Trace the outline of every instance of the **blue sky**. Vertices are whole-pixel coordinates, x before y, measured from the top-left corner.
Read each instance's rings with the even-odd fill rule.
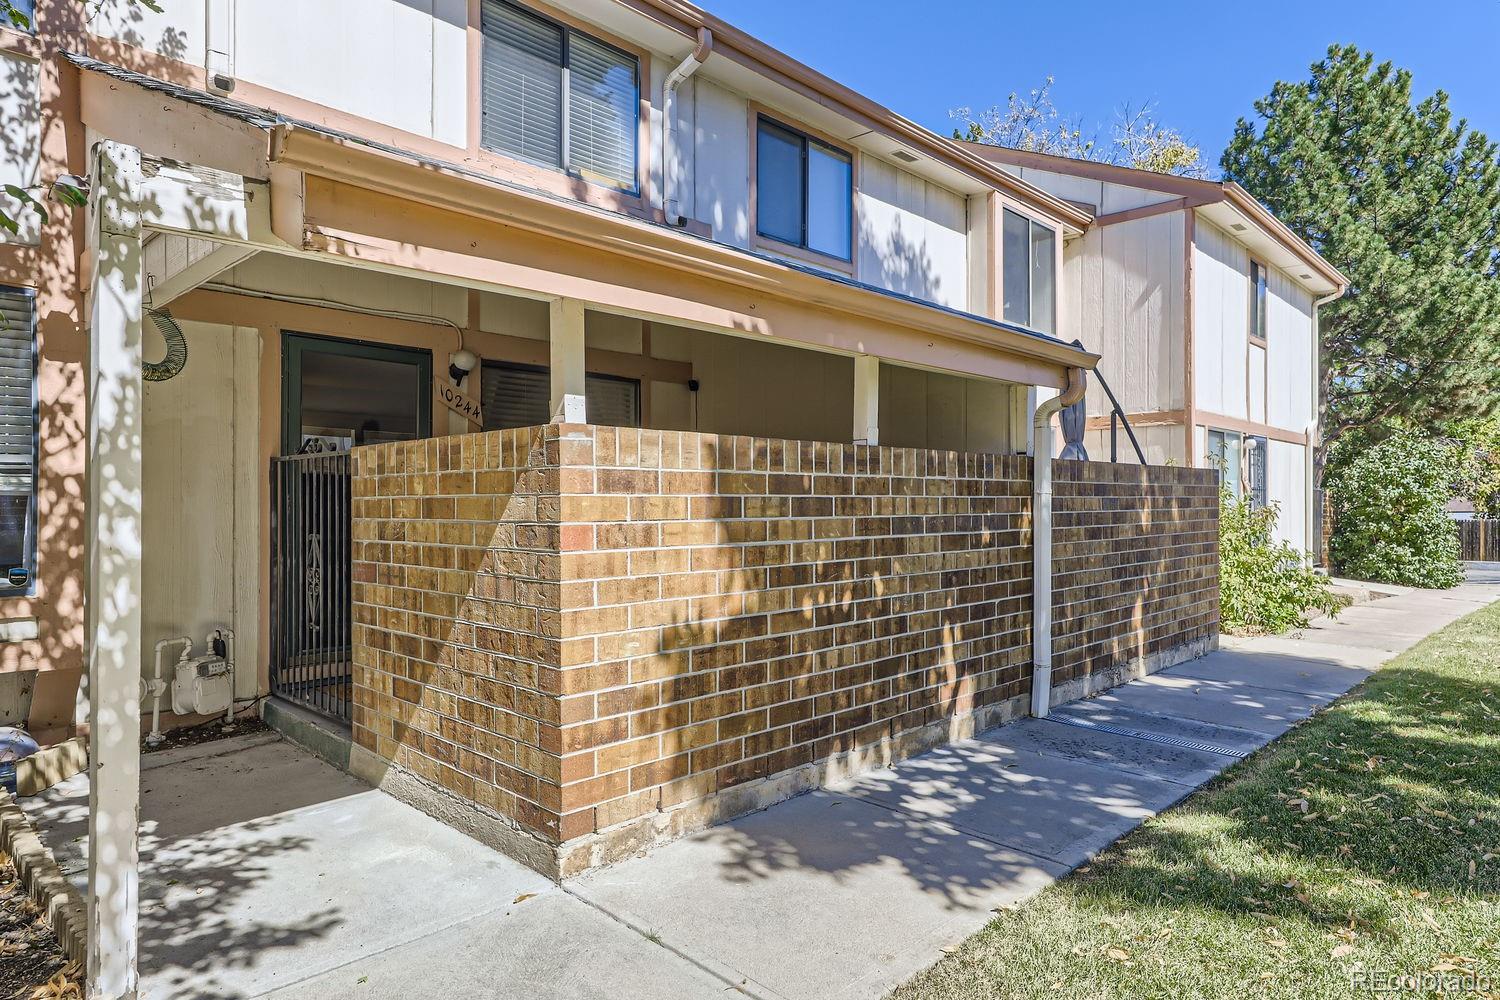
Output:
[[[826,74],[943,135],[952,131],[948,110],[968,104],[976,109],[1003,102],[1012,90],[1031,90],[1049,74],[1054,76],[1053,100],[1064,115],[1080,114],[1086,130],[1105,134],[1114,111],[1124,103],[1156,102],[1159,117],[1197,142],[1214,168],[1237,120],[1279,79],[1300,79],[1331,42],[1352,42],[1413,71],[1417,96],[1444,88],[1456,113],[1496,139],[1500,132],[1500,0],[1260,0],[1254,3],[1076,1],[1068,5],[1007,0],[796,0],[700,0],[706,8]]]

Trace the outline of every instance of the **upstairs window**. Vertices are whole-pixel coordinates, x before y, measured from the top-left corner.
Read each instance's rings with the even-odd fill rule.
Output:
[[[1007,208],[1003,217],[1002,265],[1003,269],[1003,319],[1041,333],[1051,334],[1055,332],[1056,302],[1056,231]]]
[[[852,261],[853,180],[853,156],[818,140],[762,117],[758,122],[756,143],[757,211],[757,234],[775,241],[845,261]]]
[[[636,57],[590,37],[501,0],[484,0],[481,10],[483,41],[481,144],[484,148],[634,194],[637,190],[639,95],[639,66]]]
[[[1250,336],[1261,343],[1265,344],[1267,333],[1267,297],[1268,293],[1266,268],[1262,264],[1252,261],[1250,265],[1251,298],[1250,311]]]
[[[28,592],[35,569],[35,511],[37,436],[36,393],[35,320],[33,292],[21,289],[0,288],[0,592]]]

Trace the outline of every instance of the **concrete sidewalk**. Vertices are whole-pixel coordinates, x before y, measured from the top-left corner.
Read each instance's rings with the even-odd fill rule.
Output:
[[[511,997],[544,1000],[614,997],[648,1000],[722,997],[725,986],[512,860],[330,766],[304,750],[270,733],[146,755],[142,764],[141,995],[150,1000],[241,1000],[254,997],[344,998]],[[68,876],[86,892],[88,782],[84,773],[22,803]]]
[[[1029,896],[1366,677],[1372,669],[1425,636],[1500,597],[1500,565],[1447,592],[1402,592],[1286,637],[1226,641],[1216,653],[1055,712],[1049,720],[1024,720],[834,788],[809,794],[559,886],[270,735],[148,755],[143,780],[142,970],[145,997],[205,1000],[389,1000],[414,996],[580,1000],[584,998],[876,998],[985,924],[994,908]],[[87,820],[86,775],[23,802],[67,872],[83,879]]]

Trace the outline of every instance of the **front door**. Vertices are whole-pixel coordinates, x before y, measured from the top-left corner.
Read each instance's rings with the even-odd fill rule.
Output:
[[[352,563],[350,447],[429,437],[431,409],[431,354],[427,352],[300,335],[283,336],[283,454],[273,462],[273,610],[272,693],[334,718],[349,722],[352,702],[350,648]]]
[[[298,334],[283,335],[283,451],[285,455],[346,451],[353,446],[430,437],[432,406],[432,352]]]

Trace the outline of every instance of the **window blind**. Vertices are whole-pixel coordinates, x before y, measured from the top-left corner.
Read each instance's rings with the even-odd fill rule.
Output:
[[[635,187],[638,106],[636,60],[613,48],[574,32],[569,38],[569,166],[591,178],[629,190]]]
[[[565,50],[562,28],[499,0],[484,0],[481,12],[482,46],[482,145],[519,158],[559,168],[564,164],[562,110],[563,71]]]
[[[35,480],[36,446],[34,331],[34,301],[31,292],[0,288],[0,590],[22,586],[4,575],[19,567],[30,574],[32,561],[29,527]]]
[[[494,430],[544,425],[550,421],[550,375],[549,370],[487,361],[483,366],[481,396],[485,430]],[[638,381],[599,375],[587,375],[585,384],[588,419],[591,424],[610,426],[640,426],[640,386]]]
[[[640,425],[639,399],[640,386],[638,381],[621,378],[591,375],[586,377],[586,396],[588,421],[594,425],[635,427]]]
[[[543,425],[549,422],[550,378],[547,370],[489,363],[483,365],[481,396],[485,430],[493,430]]]

